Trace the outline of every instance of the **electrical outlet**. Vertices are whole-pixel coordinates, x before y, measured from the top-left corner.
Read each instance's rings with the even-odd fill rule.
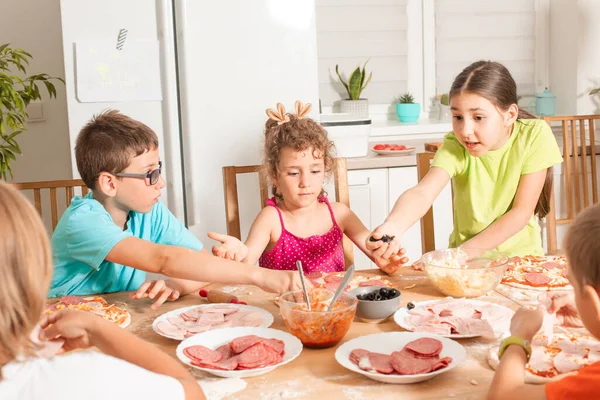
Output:
[[[43,110],[43,102],[39,100],[35,100],[30,103],[27,108],[28,119],[28,122],[40,122],[45,120]]]

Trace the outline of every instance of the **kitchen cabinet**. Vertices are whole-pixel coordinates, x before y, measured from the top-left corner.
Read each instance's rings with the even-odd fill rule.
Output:
[[[388,194],[388,168],[382,168],[376,169],[354,170],[348,171],[348,180],[351,209],[369,230],[372,230],[383,222],[389,213]],[[376,268],[373,262],[356,247],[354,247],[355,267],[361,269]]]

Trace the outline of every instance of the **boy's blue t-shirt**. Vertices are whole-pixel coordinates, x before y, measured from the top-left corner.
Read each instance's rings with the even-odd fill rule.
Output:
[[[114,223],[112,218],[102,205],[92,197],[92,193],[88,193],[85,197],[76,196],[61,218],[52,236],[54,271],[49,297],[55,297],[67,295],[86,295],[122,291],[137,290],[146,278],[146,272],[105,260],[106,256],[117,243],[126,238],[132,236],[159,244],[178,246],[199,250],[204,246],[160,201],[146,214],[130,211],[126,229],[124,231]]]

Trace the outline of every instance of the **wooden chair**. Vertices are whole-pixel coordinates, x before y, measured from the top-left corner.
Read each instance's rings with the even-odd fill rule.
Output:
[[[224,195],[226,215],[227,234],[235,237],[241,240],[241,235],[237,178],[238,174],[258,173],[261,202],[262,209],[267,205],[268,193],[268,185],[267,178],[262,171],[262,167],[257,165],[250,166],[227,166],[223,167],[224,190]],[[340,202],[349,206],[349,194],[347,174],[347,166],[345,158],[337,158],[333,169],[333,173],[336,201]],[[352,242],[344,235],[343,243],[345,262],[346,267],[354,263],[353,248]]]
[[[57,190],[65,189],[66,208],[69,206],[74,195],[74,188],[79,187],[81,188],[82,195],[87,194],[88,189],[83,180],[77,179],[75,180],[43,181],[37,182],[14,183],[13,186],[22,191],[26,191],[33,190],[34,204],[37,211],[42,217],[42,189],[49,189],[50,204],[52,227],[53,232],[59,220]]]
[[[564,196],[559,200],[564,201],[566,207],[561,207],[557,210],[554,190],[550,199],[550,211],[546,218],[547,249],[549,254],[555,254],[559,252],[557,241],[557,231],[558,225],[568,224],[573,221],[577,214],[586,207],[598,203],[598,190],[596,165],[595,132],[595,120],[600,120],[600,115],[584,115],[580,116],[551,116],[543,118],[550,126],[552,122],[560,122],[562,130],[563,163],[562,177],[564,177]],[[591,182],[587,174],[591,173]],[[558,218],[562,214],[565,218]]]
[[[422,252],[424,254],[427,252],[435,250],[435,242],[433,210],[433,205],[420,220]],[[417,154],[417,169],[418,181],[421,181],[429,171],[431,167],[431,161],[432,161],[436,151],[440,148],[442,143],[436,143],[426,143],[425,148],[426,152],[420,153]]]

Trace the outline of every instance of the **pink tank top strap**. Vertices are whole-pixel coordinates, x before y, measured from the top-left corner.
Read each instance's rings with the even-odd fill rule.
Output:
[[[323,195],[318,199],[322,202],[326,204],[329,210],[334,225],[337,225],[337,222],[333,211],[327,196]]]
[[[274,207],[277,210],[279,217],[282,229],[283,232],[284,228],[285,230],[284,223],[281,211],[277,205],[274,197],[267,199],[267,205],[270,206]]]

